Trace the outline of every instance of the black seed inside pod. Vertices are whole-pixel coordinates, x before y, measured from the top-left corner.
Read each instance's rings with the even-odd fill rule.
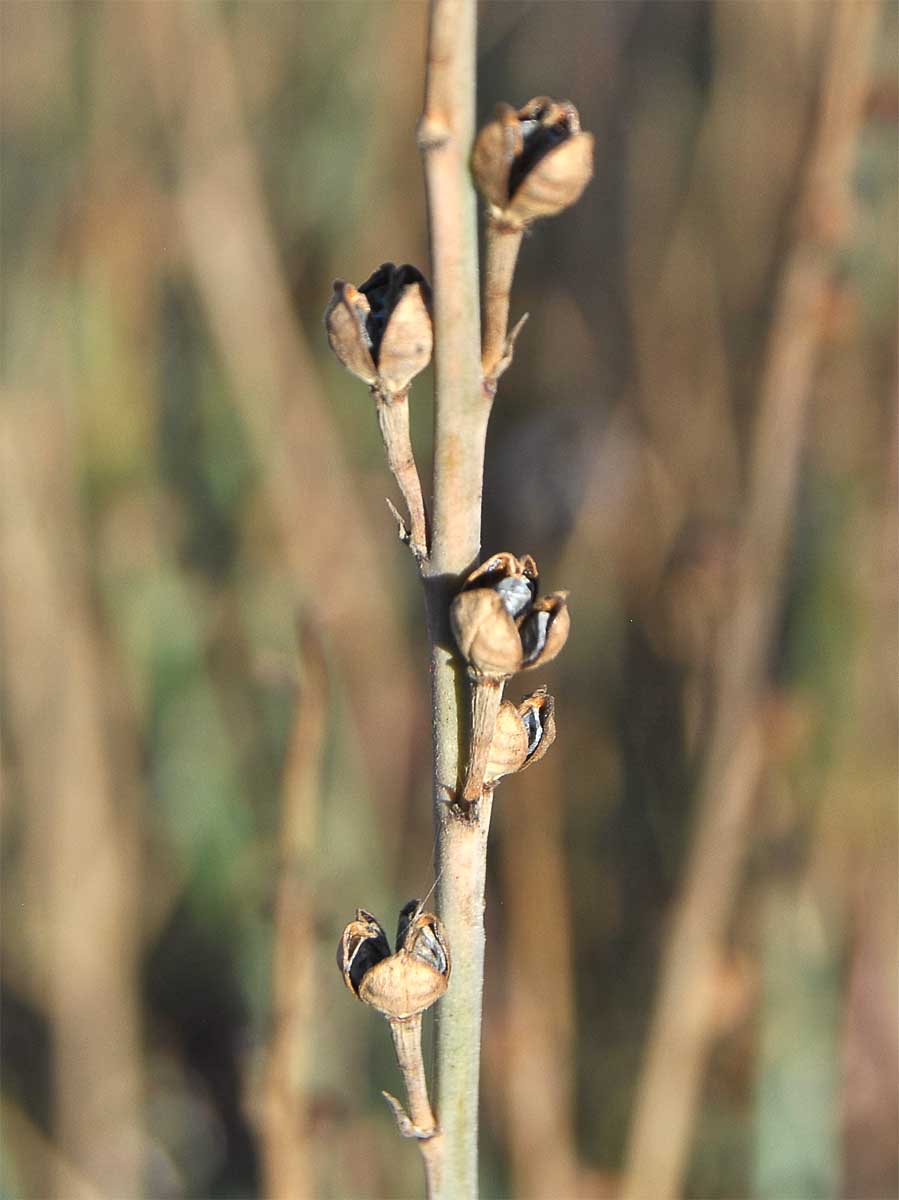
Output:
[[[443,976],[447,971],[448,963],[443,947],[430,926],[422,926],[417,932],[410,952],[413,957],[425,963]]]
[[[362,980],[370,968],[389,956],[390,950],[385,936],[382,934],[376,937],[360,939],[355,945],[351,946],[349,951],[350,965],[349,976],[354,990],[358,993]]]
[[[526,710],[522,719],[528,741],[526,758],[530,758],[541,742],[544,732],[539,709],[533,707]]]
[[[509,173],[508,192],[511,199],[528,174],[545,155],[570,136],[570,131],[567,121],[563,120],[551,125],[544,125],[535,120],[526,120],[521,122],[523,141],[523,149],[513,163]]]
[[[402,949],[410,923],[416,919],[421,911],[421,902],[417,897],[407,902],[404,906],[399,915],[396,938],[396,946],[397,950]]]
[[[552,613],[544,611],[529,614],[521,626],[520,634],[524,655],[523,663],[528,664],[534,661],[542,651],[545,645],[550,621]]]

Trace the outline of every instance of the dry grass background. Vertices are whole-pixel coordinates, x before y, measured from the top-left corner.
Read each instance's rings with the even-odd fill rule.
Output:
[[[382,500],[390,492],[370,404],[327,354],[320,322],[333,277],[361,280],[383,259],[428,264],[415,135],[426,11],[422,3],[3,2],[2,65],[3,402],[0,411],[0,611],[3,778],[2,902],[3,1195],[16,1198],[273,1196],[292,1178],[298,1196],[385,1197],[419,1193],[417,1152],[399,1143],[378,1089],[397,1089],[386,1031],[346,996],[332,962],[337,936],[357,903],[385,916],[431,884],[428,711],[421,596]],[[491,865],[483,1104],[485,1196],[610,1197],[619,1183],[664,950],[694,828],[693,796],[714,713],[713,631],[727,611],[764,369],[835,6],[824,0],[482,4],[479,112],[540,93],[572,97],[597,139],[597,178],[578,207],[526,239],[512,311],[533,313],[500,396],[489,436],[484,548],[534,553],[548,579],[573,591],[572,643],[546,676],[558,702],[559,740],[545,762],[498,792]],[[876,26],[847,203],[823,193],[817,218],[835,247],[817,303],[798,487],[756,718],[760,748],[736,891],[710,981],[710,1049],[694,1111],[686,1196],[883,1200],[897,1188],[896,833],[896,6],[856,2]],[[413,390],[413,434],[422,460],[430,453],[427,386]],[[276,912],[292,914],[281,943],[272,938]]]

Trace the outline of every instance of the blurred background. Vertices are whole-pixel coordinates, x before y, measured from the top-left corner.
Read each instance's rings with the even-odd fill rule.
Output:
[[[2,7],[3,402],[0,408],[0,697],[3,735],[2,1196],[14,1198],[412,1197],[421,1193],[421,1167],[379,1094],[400,1087],[384,1022],[349,997],[333,964],[338,935],[360,904],[387,924],[433,881],[427,660],[420,586],[383,501],[393,493],[368,395],[329,355],[320,320],[335,277],[361,283],[382,260],[429,265],[416,138],[427,10],[423,2],[3,2]],[[536,227],[523,246],[511,315],[532,314],[499,392],[488,443],[483,549],[535,554],[546,587],[572,589],[573,636],[545,678],[557,700],[558,741],[543,763],[498,790],[491,844],[482,1102],[483,1195],[610,1198],[645,1150],[632,1132],[639,1104],[682,1142],[686,1197],[886,1200],[897,1195],[896,448],[897,103],[896,4],[702,0],[503,2],[480,5],[478,117],[541,93],[573,99],[597,142],[597,176],[576,209]],[[666,954],[686,893],[703,913],[701,838],[716,808],[707,792],[723,657],[710,649],[731,608],[739,539],[794,414],[800,432],[778,513],[786,558],[767,584],[771,618],[752,707],[755,751],[721,790],[735,805],[712,915],[712,970],[695,976],[709,1018],[691,1047],[695,1092],[647,1065],[651,1023],[666,994]],[[814,173],[817,131],[835,95],[848,120],[834,153],[847,193]],[[423,477],[430,460],[430,376],[412,389],[413,434]],[[811,244],[810,307],[796,309],[782,290]],[[770,380],[777,355],[787,359],[784,430]],[[683,989],[670,1021],[694,1011]]]

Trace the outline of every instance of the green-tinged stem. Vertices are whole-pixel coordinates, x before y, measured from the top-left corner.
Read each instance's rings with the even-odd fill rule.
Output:
[[[419,134],[425,169],[431,246],[435,340],[435,445],[430,557],[425,571],[432,655],[432,710],[434,745],[434,806],[437,843],[438,901],[453,959],[453,976],[447,993],[438,1006],[436,1034],[436,1108],[444,1145],[438,1200],[473,1200],[477,1195],[477,1129],[484,948],[484,895],[489,804],[482,805],[476,821],[465,821],[449,804],[459,790],[467,695],[465,671],[455,654],[448,624],[448,603],[463,574],[479,556],[484,452],[490,405],[481,388],[476,202],[468,167],[474,132],[476,8],[474,0],[432,0],[428,40],[426,94]]]

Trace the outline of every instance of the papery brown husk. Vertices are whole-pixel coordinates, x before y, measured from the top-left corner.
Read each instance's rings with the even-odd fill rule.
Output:
[[[458,594],[453,600],[450,611],[451,626],[461,654],[477,673],[499,678],[513,674],[520,669],[522,660],[522,646],[515,620],[511,617],[498,593],[488,588],[476,588]]]

